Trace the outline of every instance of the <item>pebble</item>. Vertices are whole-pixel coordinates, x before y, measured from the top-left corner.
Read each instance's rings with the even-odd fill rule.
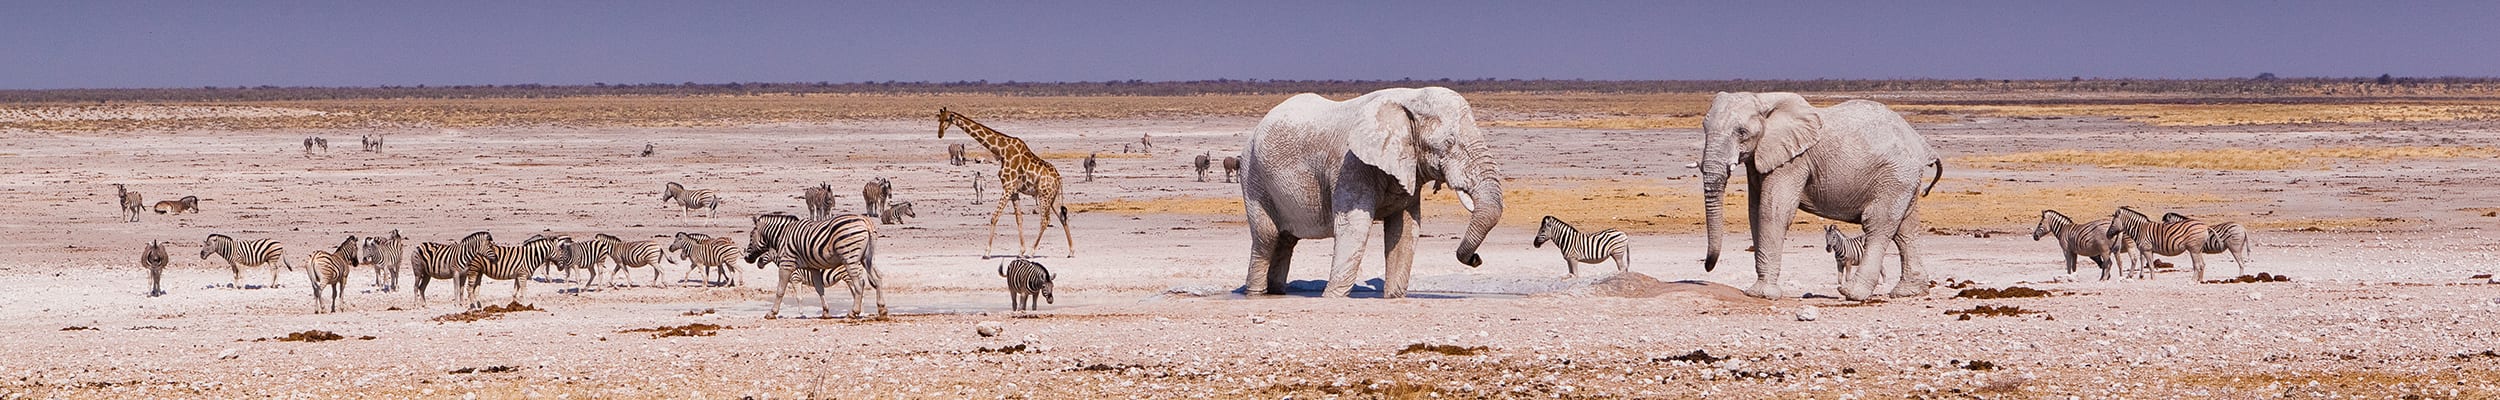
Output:
[[[230,348],[220,352],[216,358],[222,360],[229,359],[234,359],[239,357],[240,349],[238,348]]]
[[[977,324],[976,329],[976,333],[981,337],[994,337],[1002,334],[1004,328],[1002,323],[995,321],[985,321]]]
[[[1803,306],[1796,312],[1795,317],[1797,321],[1816,321],[1819,317],[1819,312],[1817,308],[1812,306]]]
[[[1255,315],[1250,317],[1249,321],[1254,324],[1263,324],[1268,321],[1266,317],[1262,316],[1257,316]]]

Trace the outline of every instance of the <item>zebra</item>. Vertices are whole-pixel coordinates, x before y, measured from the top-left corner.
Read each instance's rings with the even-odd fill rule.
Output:
[[[150,282],[150,289],[146,297],[156,297],[167,293],[162,289],[161,282],[164,270],[169,263],[169,256],[161,242],[153,240],[143,248],[140,264],[148,273],[148,278]]]
[[[558,271],[566,274],[562,282],[570,282],[574,271],[574,264],[570,262],[564,263],[542,263],[532,271],[531,279],[541,282],[552,282],[556,279],[553,274]],[[524,241],[526,242],[547,239],[565,239],[566,243],[571,243],[570,236],[562,235],[549,236],[541,234],[532,236]],[[565,250],[567,255],[571,254],[569,250]]]
[[[1824,250],[1834,254],[1837,266],[1842,270],[1862,264],[1866,247],[1863,243],[1863,235],[1856,237],[1848,237],[1835,225],[1826,225],[1826,238],[1827,242]]]
[[[1151,154],[1153,145],[1151,142],[1151,137],[1150,133],[1142,133],[1139,142],[1140,152],[1143,153]]]
[[[138,215],[144,207],[142,196],[140,193],[128,191],[124,184],[112,184],[116,189],[120,210],[126,217],[126,222],[138,222]]]
[[[680,218],[685,217],[687,210],[709,208],[711,216],[716,216],[720,200],[717,194],[712,190],[688,190],[682,185],[675,182],[668,182],[663,190],[663,203],[671,202],[680,208]]]
[[[980,199],[985,197],[985,192],[983,184],[983,174],[978,171],[974,171],[971,181],[975,202],[977,205]]]
[[[292,263],[284,259],[284,251],[282,243],[269,239],[260,239],[244,242],[239,242],[229,236],[221,234],[210,234],[204,241],[200,256],[202,260],[214,256],[223,257],[228,263],[234,274],[234,287],[239,288],[243,287],[240,283],[241,269],[246,267],[255,268],[269,265],[272,277],[269,288],[278,288],[279,267],[283,266],[286,270],[293,271]]]
[[[816,186],[804,188],[801,198],[811,218],[822,218],[831,214],[837,203],[838,196],[834,194],[829,184],[821,183]]]
[[[1198,182],[1205,182],[1205,177],[1206,173],[1210,168],[1210,161],[1211,153],[1203,153],[1195,157],[1192,164],[1195,170]]]
[[[1225,182],[1229,183],[1234,182],[1241,168],[1241,159],[1237,156],[1227,156],[1222,161],[1222,165],[1225,175]]]
[[[162,201],[158,202],[152,207],[154,212],[158,214],[168,214],[199,213],[198,205],[199,199],[197,196],[186,196],[178,200]]]
[[[2202,255],[2230,252],[2241,273],[2245,275],[2246,257],[2249,242],[2245,228],[2235,223],[2208,224],[2174,213],[2166,213],[2160,223],[2151,222],[2145,215],[2123,205],[2112,215],[2112,229],[2134,239],[2137,253],[2137,262],[2149,267],[2155,254],[2163,256],[2189,255],[2194,265],[2197,282],[2204,282],[2206,265]]]
[[[323,294],[326,288],[329,293],[327,312],[335,313],[343,293],[347,277],[352,270],[358,255],[359,238],[350,235],[332,251],[315,250],[307,256],[308,262],[307,275],[311,283],[314,302],[314,310],[316,314],[325,312]]]
[[[891,204],[885,211],[880,220],[880,224],[904,224],[904,217],[917,217],[916,213],[913,209],[912,203],[908,201],[898,201]]]
[[[482,244],[477,251],[484,253],[484,257],[472,257],[464,263],[463,295],[471,300],[470,309],[480,308],[484,305],[476,301],[479,288],[486,279],[513,280],[515,286],[512,303],[520,303],[531,271],[546,263],[568,263],[567,254],[558,248],[571,244],[571,239],[561,236],[551,238],[541,237],[526,241],[519,246],[503,246],[494,244],[490,241]]]
[[[832,271],[801,269],[796,258],[788,256],[778,250],[769,250],[754,263],[759,270],[768,263],[776,267],[775,275],[778,279],[776,284],[782,287],[795,282],[814,289],[819,296],[820,316],[830,317],[832,312],[824,292],[826,287],[838,282],[845,283],[857,304],[865,289],[863,280],[856,279],[856,274],[836,277]],[[846,270],[856,272],[856,269]]]
[[[686,276],[681,276],[680,282],[699,270],[706,274],[702,281],[712,286],[712,272],[720,271],[722,279],[721,285],[734,286],[738,284],[737,276],[733,261],[739,259],[738,253],[739,249],[730,238],[715,238],[705,235],[680,232],[674,236],[674,240],[667,250],[674,252],[675,257],[685,259],[690,265]]]
[[[968,160],[966,156],[967,148],[965,144],[959,143],[953,143],[948,145],[947,151],[950,164],[956,166],[964,165]]]
[[[2077,257],[2087,257],[2102,269],[2100,280],[2111,280],[2113,270],[2131,271],[2122,254],[2130,248],[2130,241],[2119,232],[2111,229],[2111,219],[2102,219],[2076,224],[2067,216],[2054,210],[2043,210],[2032,236],[2035,241],[2052,236],[2056,237],[2066,261],[2066,270],[2069,275],[2077,273]]]
[[[311,158],[314,154],[313,150],[316,139],[315,137],[308,137],[303,140],[303,153],[306,158]]]
[[[330,151],[326,138],[315,136],[312,139],[322,152],[326,154]]]
[[[862,199],[867,210],[865,215],[874,216],[879,216],[888,205],[889,197],[892,191],[892,186],[890,180],[882,177],[877,177],[864,184],[862,191]]]
[[[1086,175],[1086,182],[1092,182],[1094,179],[1094,174],[1096,170],[1098,162],[1097,163],[1098,152],[1089,153],[1082,163],[1082,166]]]
[[[361,135],[361,142],[362,150],[368,152],[379,152],[384,143],[381,135]]]
[[[609,250],[608,255],[612,262],[616,265],[611,275],[610,288],[614,288],[618,279],[624,277],[630,268],[652,268],[654,277],[650,284],[654,286],[661,286],[661,272],[656,266],[662,264],[666,257],[665,248],[656,242],[648,240],[627,242],[610,235],[598,234],[593,240],[604,243]],[[597,280],[594,274],[592,281]]]
[[[387,237],[381,236],[367,237],[361,244],[358,254],[360,263],[372,266],[375,275],[373,285],[380,288],[385,292],[395,291],[399,285],[406,239],[394,228]]]
[[[414,253],[412,269],[415,297],[420,306],[425,304],[428,285],[431,280],[450,280],[453,286],[455,301],[466,299],[459,289],[469,261],[479,255],[477,249],[492,242],[492,236],[488,232],[481,231],[470,234],[452,244],[428,242],[420,244]]]
[[[875,293],[878,317],[888,316],[888,310],[882,295],[882,278],[874,264],[876,225],[863,216],[853,214],[839,215],[825,219],[803,220],[784,214],[768,214],[755,217],[744,259],[753,264],[770,252],[776,252],[793,260],[792,267],[804,273],[824,274],[824,282],[850,281],[854,290],[863,287]],[[766,315],[766,319],[778,318],[779,309],[789,280],[786,273],[776,289],[773,310]],[[853,290],[854,307],[849,317],[860,317],[863,298],[861,291]]]
[[[638,154],[639,157],[653,157],[656,153],[656,148],[655,143],[646,143],[645,147]]]
[[[1537,234],[1532,243],[1532,247],[1540,247],[1548,241],[1554,242],[1566,262],[1568,277],[1577,277],[1577,264],[1582,263],[1594,264],[1603,262],[1610,258],[1614,260],[1619,272],[1628,271],[1629,256],[1628,251],[1628,240],[1625,234],[1612,229],[1585,234],[1554,216],[1545,216]]]
[[[570,281],[572,277],[571,271],[576,269],[587,270],[590,275],[589,279],[582,282],[582,286],[577,292],[588,290],[599,274],[599,268],[606,259],[610,258],[609,254],[616,242],[612,241],[615,237],[604,234],[595,234],[592,240],[577,241],[561,247],[570,261],[570,268],[566,269],[566,281]],[[603,238],[612,240],[597,240]]]
[[[1006,278],[1011,300],[1011,309],[1017,311],[1038,310],[1038,305],[1034,301],[1037,296],[1043,302],[1055,304],[1054,285],[1055,275],[1050,272],[1041,264],[1024,259],[1017,259],[999,266],[999,276]]]

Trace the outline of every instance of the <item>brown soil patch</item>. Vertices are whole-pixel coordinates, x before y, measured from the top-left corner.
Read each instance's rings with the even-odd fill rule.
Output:
[[[1024,352],[1028,350],[1027,344],[1016,344],[1015,345],[1003,346],[995,348],[983,347],[976,351],[983,353],[991,353],[1012,354]]]
[[[2039,313],[2039,311],[2027,310],[2012,306],[2002,306],[1980,305],[1967,310],[1949,310],[1944,312],[1945,315],[1958,315],[1960,320],[1971,320],[1973,315],[1990,317],[2011,316],[2017,316],[2025,314]]]
[[[498,306],[492,305],[479,309],[434,317],[430,321],[439,322],[471,322],[496,318],[503,314],[526,311],[544,311],[531,305],[516,303]]]
[[[1705,351],[1698,349],[1692,352],[1682,355],[1667,357],[1653,357],[1650,361],[1655,362],[1682,361],[1696,363],[1713,363],[1729,359],[1731,357],[1724,357],[1712,356]]]
[[[731,329],[731,327],[719,325],[697,323],[671,327],[662,327],[630,329],[618,333],[651,333],[651,338],[713,336],[717,335],[719,330]]]
[[[2025,298],[2047,297],[2054,296],[2053,292],[2017,286],[2000,289],[1981,288],[1960,290],[1953,298],[1988,299]]]
[[[1489,346],[1474,346],[1470,347],[1453,345],[1445,345],[1417,343],[1412,344],[1397,352],[1398,355],[1426,352],[1457,356],[1472,356],[1481,354],[1490,350]]]
[[[350,339],[345,336],[331,332],[319,330],[308,330],[300,332],[290,333],[284,336],[252,340],[256,342],[265,341],[292,342],[318,342]],[[374,340],[374,336],[361,336],[354,339],[361,340]]]
[[[497,365],[499,366],[477,367],[465,367],[449,371],[450,374],[494,373],[501,373],[514,372],[521,367]]]
[[[71,331],[90,330],[88,331],[101,330],[93,327],[81,326],[71,326],[60,329],[60,331]]]
[[[2255,275],[2244,275],[2233,278],[2220,280],[2212,280],[2203,282],[2209,284],[2257,283],[2272,282],[2288,282],[2292,279],[2286,275],[2275,275],[2268,273],[2260,273]]]

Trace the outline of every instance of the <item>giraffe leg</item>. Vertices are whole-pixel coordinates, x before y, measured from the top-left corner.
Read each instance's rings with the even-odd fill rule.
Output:
[[[997,206],[989,222],[990,232],[988,244],[983,255],[985,258],[995,253],[994,247],[997,236],[996,229],[997,228],[1000,214],[1005,213],[1010,211],[1016,200],[1011,191],[997,202]]]
[[[1021,232],[1024,226],[1020,204],[1016,204],[1017,208],[1011,210],[1016,224],[1015,230],[1018,235],[1016,243],[1019,248],[1019,257],[1030,257],[1030,249],[1024,245],[1024,234]]]

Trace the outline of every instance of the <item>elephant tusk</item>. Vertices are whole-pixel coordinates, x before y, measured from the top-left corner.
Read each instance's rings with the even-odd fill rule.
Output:
[[[1470,212],[1474,212],[1476,209],[1472,196],[1467,191],[1461,190],[1455,192],[1463,208]]]

